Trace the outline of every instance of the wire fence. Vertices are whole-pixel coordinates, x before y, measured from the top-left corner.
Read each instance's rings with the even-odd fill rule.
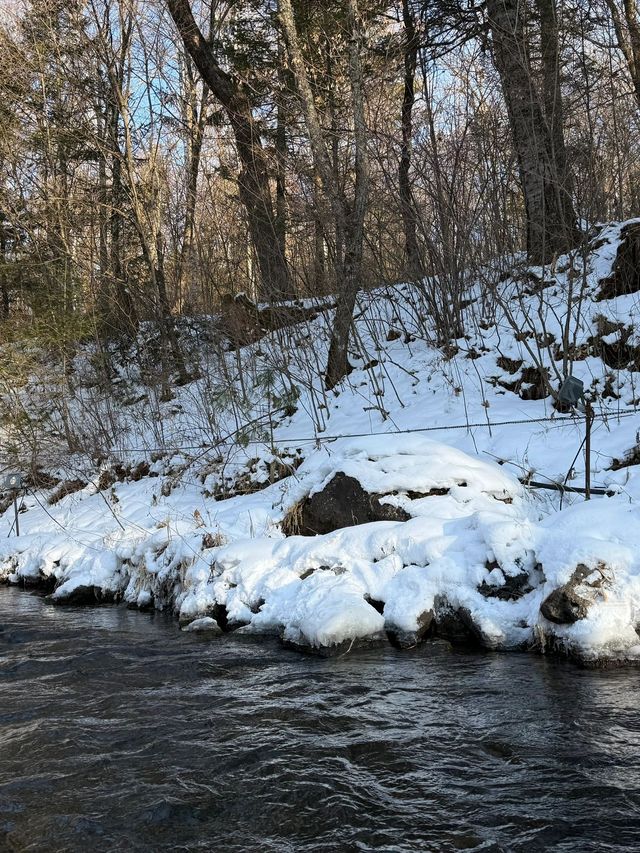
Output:
[[[323,444],[343,439],[377,437],[391,435],[402,435],[477,429],[483,428],[488,429],[505,426],[547,423],[557,424],[571,422],[577,425],[583,421],[583,417],[576,414],[560,414],[534,418],[471,422],[410,428],[351,433],[331,434],[317,433],[313,436],[282,436],[277,442],[288,447],[301,444]],[[237,438],[245,433],[246,429],[256,422],[251,422],[248,426],[244,426],[221,438],[212,440],[210,444],[202,443],[195,445],[179,445],[167,448],[145,447],[109,448],[109,453],[138,452],[155,453],[203,450],[208,451],[238,444]],[[604,420],[640,415],[640,409],[624,409],[620,410],[606,410],[593,413],[594,420]],[[249,438],[242,438],[242,446],[266,446],[275,445],[277,439]]]
[[[302,437],[284,437],[279,443],[286,442],[285,447],[307,443],[312,443],[318,446],[344,439],[365,438],[379,436],[421,434],[436,432],[479,429],[491,429],[497,427],[550,423],[557,425],[571,423],[578,425],[585,419],[578,413],[571,413],[532,418],[514,419],[495,421],[468,422],[460,424],[436,425],[403,429],[396,429],[355,433],[344,433],[332,435],[319,434]],[[108,451],[114,453],[133,452],[158,453],[177,452],[191,450],[205,451],[200,456],[220,448],[236,445],[238,437],[248,427],[245,426],[207,445],[182,445],[171,448],[113,448]],[[585,488],[567,485],[566,481],[561,483],[549,477],[543,482],[525,476],[519,478],[521,483],[530,488],[554,490],[560,492],[584,494]],[[593,413],[593,419],[603,421],[622,418],[640,414],[640,409],[631,408],[618,410],[603,410]],[[27,487],[26,490],[50,519],[64,531],[68,533],[67,527],[54,517],[39,499],[35,491]],[[242,446],[257,445],[271,447],[275,446],[275,439],[250,439],[242,441]],[[610,496],[616,493],[615,489],[597,486],[590,489],[590,494],[597,495]],[[15,520],[7,535],[10,536],[15,526]],[[249,424],[255,426],[259,418]],[[93,546],[78,542],[89,547]]]

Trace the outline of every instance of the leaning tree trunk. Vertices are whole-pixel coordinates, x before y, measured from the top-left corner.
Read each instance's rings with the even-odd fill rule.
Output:
[[[527,253],[533,262],[546,263],[554,256],[570,249],[576,235],[576,219],[571,200],[564,192],[563,183],[553,156],[554,148],[538,92],[532,77],[525,23],[526,0],[486,0],[493,43],[494,60],[500,78],[508,113],[512,137],[518,160],[520,176],[524,196],[527,225]]]
[[[252,114],[251,103],[244,87],[236,78],[222,69],[215,60],[210,47],[196,23],[188,0],[167,0],[168,8],[188,52],[213,95],[223,106],[234,134],[241,170],[239,177],[240,199],[247,213],[249,228],[260,272],[262,297],[268,299],[285,299],[293,296],[292,284],[287,264],[277,237],[277,227],[269,179],[268,159]]]

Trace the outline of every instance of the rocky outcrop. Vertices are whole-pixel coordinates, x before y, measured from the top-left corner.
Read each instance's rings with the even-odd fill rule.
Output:
[[[610,299],[619,296],[640,291],[640,223],[632,223],[625,226],[622,230],[622,238],[617,250],[617,254],[613,266],[611,274],[601,281],[601,289],[597,296],[598,300]]]

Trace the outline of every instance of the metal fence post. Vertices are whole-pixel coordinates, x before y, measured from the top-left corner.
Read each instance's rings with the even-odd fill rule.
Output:
[[[591,427],[593,420],[593,409],[590,400],[587,400],[585,404],[586,425],[585,444],[585,500],[590,500],[591,494]]]

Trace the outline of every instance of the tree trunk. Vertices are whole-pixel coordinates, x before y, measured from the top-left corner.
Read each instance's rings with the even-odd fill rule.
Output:
[[[107,88],[105,92],[105,167],[109,162],[111,173],[111,187],[107,195],[106,208],[109,212],[107,232],[109,239],[107,286],[109,302],[107,322],[120,332],[135,336],[138,326],[138,318],[135,304],[125,278],[123,237],[124,233],[124,212],[125,194],[122,181],[122,169],[123,155],[120,142],[121,112],[126,65],[133,27],[133,20],[130,15],[121,19],[121,37],[117,51],[113,51],[113,35],[107,22],[100,26],[98,31],[102,39],[102,48],[96,44],[99,63],[104,66]]]
[[[107,212],[109,200],[107,181],[107,108],[105,99],[103,109],[100,104],[96,111],[96,128],[99,145],[98,180],[98,191],[99,203],[97,212],[98,220],[99,266],[98,285],[96,297],[97,310],[101,332],[109,322],[111,311],[109,272],[109,258],[108,239],[109,225]]]
[[[180,346],[174,320],[171,314],[166,285],[164,258],[164,250],[161,233],[159,228],[156,232],[156,244],[154,276],[159,300],[159,313],[161,333],[167,337],[174,364],[178,372],[180,384],[186,384],[190,378],[187,372],[183,355]]]
[[[325,42],[327,93],[327,104],[329,112],[331,152],[331,162],[334,179],[337,188],[339,186],[340,158],[339,144],[340,132],[338,124],[332,51],[332,45],[331,41],[327,35]],[[335,270],[341,270],[344,262],[345,239],[344,222],[337,217],[334,226],[334,233],[335,242],[334,249],[335,257],[334,264]],[[336,278],[336,286],[339,278]]]
[[[275,144],[276,160],[276,237],[279,253],[286,258],[286,234],[287,228],[286,205],[286,174],[287,152],[287,132],[286,93],[287,83],[285,65],[284,48],[279,38],[278,49],[278,89],[276,101],[276,108],[277,112]]]
[[[552,163],[557,176],[558,205],[562,211],[565,222],[575,222],[575,216],[572,205],[572,194],[573,188],[567,158],[564,135],[564,111],[561,85],[559,33],[556,0],[536,0],[536,4],[540,23],[540,40],[542,59],[543,81],[543,99],[545,115],[550,135],[551,155]]]
[[[185,179],[185,211],[184,224],[176,274],[176,302],[178,311],[182,311],[187,297],[184,290],[187,288],[186,277],[192,273],[194,249],[197,195],[201,156],[206,121],[208,88],[204,83],[200,98],[198,99],[190,57],[184,56],[185,94],[185,108],[184,121],[186,129],[186,145],[187,149]]]
[[[618,45],[624,56],[634,89],[634,93],[639,110],[640,108],[640,19],[636,0],[607,0],[614,25]]]
[[[405,253],[408,275],[415,280],[423,277],[424,271],[417,239],[417,222],[412,194],[410,176],[413,124],[414,89],[418,49],[418,43],[414,20],[409,0],[404,0],[402,5],[404,28],[404,85],[401,115],[402,145],[398,171],[400,201],[405,242]]]
[[[314,168],[313,178],[315,214],[314,223],[314,258],[313,281],[313,289],[315,294],[324,294],[326,290],[326,254],[325,231],[322,219],[318,212],[321,208],[322,183],[318,175]]]
[[[6,238],[4,224],[4,217],[0,211],[0,305],[0,319],[4,320],[8,320],[10,312],[10,308],[9,291],[7,283],[7,276],[5,267],[6,263]]]
[[[527,225],[527,250],[530,260],[537,263],[545,263],[571,247],[576,235],[576,220],[571,199],[566,196],[553,156],[553,144],[540,99],[531,73],[530,58],[525,26],[526,0],[486,0],[493,43],[494,61],[499,74],[509,117],[512,136],[518,160],[520,176],[524,196]]]
[[[348,342],[356,296],[361,284],[361,274],[365,216],[368,193],[368,174],[366,150],[366,132],[363,79],[361,60],[364,42],[357,0],[345,0],[349,45],[349,77],[354,118],[355,156],[355,191],[353,205],[349,205],[338,184],[328,151],[326,135],[322,128],[305,63],[300,47],[291,0],[280,0],[280,20],[292,70],[299,95],[313,155],[315,169],[322,183],[324,195],[329,201],[328,209],[323,202],[323,220],[328,223],[333,215],[336,231],[345,234],[345,251],[343,264],[336,254],[335,260],[338,300],[329,349],[325,381],[327,388],[331,388],[351,371],[348,359]]]
[[[121,154],[117,137],[118,118],[117,111],[114,116],[114,126],[115,135],[112,139],[112,162],[111,169],[112,173],[110,227],[111,242],[110,247],[110,270],[117,309],[118,327],[135,335],[138,325],[138,317],[135,305],[125,277],[123,260],[124,256],[123,239],[123,214],[122,209],[125,196],[122,185],[122,171]]]
[[[369,178],[367,152],[367,132],[365,116],[364,85],[361,57],[364,51],[364,38],[357,0],[346,0],[347,23],[349,30],[349,76],[354,117],[355,159],[355,190],[354,201],[347,220],[343,286],[339,294],[329,351],[325,382],[330,389],[352,370],[348,361],[348,341],[357,294],[361,286],[364,228],[364,221],[367,207]]]
[[[268,299],[286,299],[294,296],[287,264],[277,240],[277,231],[269,180],[268,162],[252,112],[250,100],[242,84],[218,65],[209,46],[196,23],[188,0],[167,0],[168,8],[188,52],[213,95],[224,107],[234,135],[239,158],[242,166],[239,178],[240,199],[247,212],[249,228],[259,267],[261,284],[261,297]]]

